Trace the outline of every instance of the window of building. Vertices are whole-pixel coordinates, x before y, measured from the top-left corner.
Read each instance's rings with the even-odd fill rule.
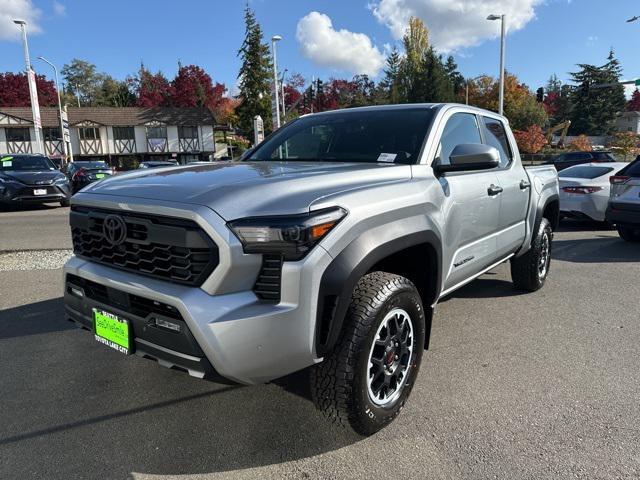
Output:
[[[154,126],[152,127],[146,127],[146,130],[147,138],[152,139],[166,139],[167,137],[167,131],[166,126]]]
[[[100,133],[98,127],[80,127],[79,130],[79,135],[81,140],[96,140],[100,139]]]
[[[59,127],[45,127],[47,128],[43,128],[43,136],[45,141],[57,141],[61,140],[60,129]]]
[[[29,128],[5,128],[6,135],[6,139],[10,142],[31,142],[30,136],[30,132]]]
[[[197,139],[198,137],[198,128],[195,126],[179,126],[178,129],[179,133],[179,137],[185,139]]]
[[[135,140],[135,134],[134,127],[130,126],[126,126],[124,127],[113,127],[113,134],[115,140]]]

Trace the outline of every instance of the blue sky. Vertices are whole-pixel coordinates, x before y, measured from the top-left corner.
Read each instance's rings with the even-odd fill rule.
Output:
[[[484,21],[487,10],[509,12],[512,24],[507,43],[507,68],[535,90],[554,72],[564,81],[577,63],[603,64],[611,46],[621,61],[627,78],[640,77],[640,22],[629,24],[624,20],[640,13],[640,1],[633,0],[449,0],[449,11],[442,11],[442,0],[252,0],[250,4],[268,37],[277,33],[284,38],[278,45],[279,66],[307,77],[350,77],[357,69],[371,73],[379,70],[380,60],[390,46],[397,44],[404,23],[410,14],[418,14],[431,29],[433,43],[439,48],[452,51],[464,76],[471,77],[484,73],[497,75],[499,41],[495,38],[500,23]],[[178,2],[117,0],[99,3],[81,0],[0,0],[0,71],[18,71],[24,68],[21,46],[11,31],[10,17],[20,15],[29,19],[33,27],[29,37],[32,60],[42,54],[60,67],[74,57],[90,60],[101,70],[121,79],[136,72],[141,60],[152,70],[161,70],[171,78],[177,69],[177,62],[198,64],[233,91],[239,64],[236,54],[244,35],[243,0],[209,1],[182,0]],[[34,66],[39,73],[50,74],[49,66],[34,59]]]

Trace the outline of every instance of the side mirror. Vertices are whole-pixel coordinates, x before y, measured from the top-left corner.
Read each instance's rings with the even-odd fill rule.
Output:
[[[434,165],[434,170],[439,173],[463,171],[484,170],[492,169],[498,167],[500,163],[500,154],[496,148],[488,145],[480,144],[460,144],[455,147],[449,156],[450,164],[438,164]]]

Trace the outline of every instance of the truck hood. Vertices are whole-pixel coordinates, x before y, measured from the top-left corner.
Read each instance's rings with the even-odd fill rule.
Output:
[[[376,163],[307,162],[222,162],[214,164],[202,164],[184,167],[138,171],[118,175],[91,185],[82,191],[81,196],[94,194],[130,197],[202,205],[211,208],[227,221],[243,217],[292,213],[302,213],[309,210],[312,203],[323,197],[350,190],[372,186],[381,183],[409,180],[411,176],[411,166]]]

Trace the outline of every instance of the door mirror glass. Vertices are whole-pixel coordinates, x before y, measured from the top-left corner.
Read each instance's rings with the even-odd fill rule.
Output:
[[[496,148],[485,144],[459,144],[454,148],[449,157],[449,164],[442,164],[434,165],[434,169],[439,173],[458,171],[467,171],[492,169],[498,167],[500,163],[500,154]]]

